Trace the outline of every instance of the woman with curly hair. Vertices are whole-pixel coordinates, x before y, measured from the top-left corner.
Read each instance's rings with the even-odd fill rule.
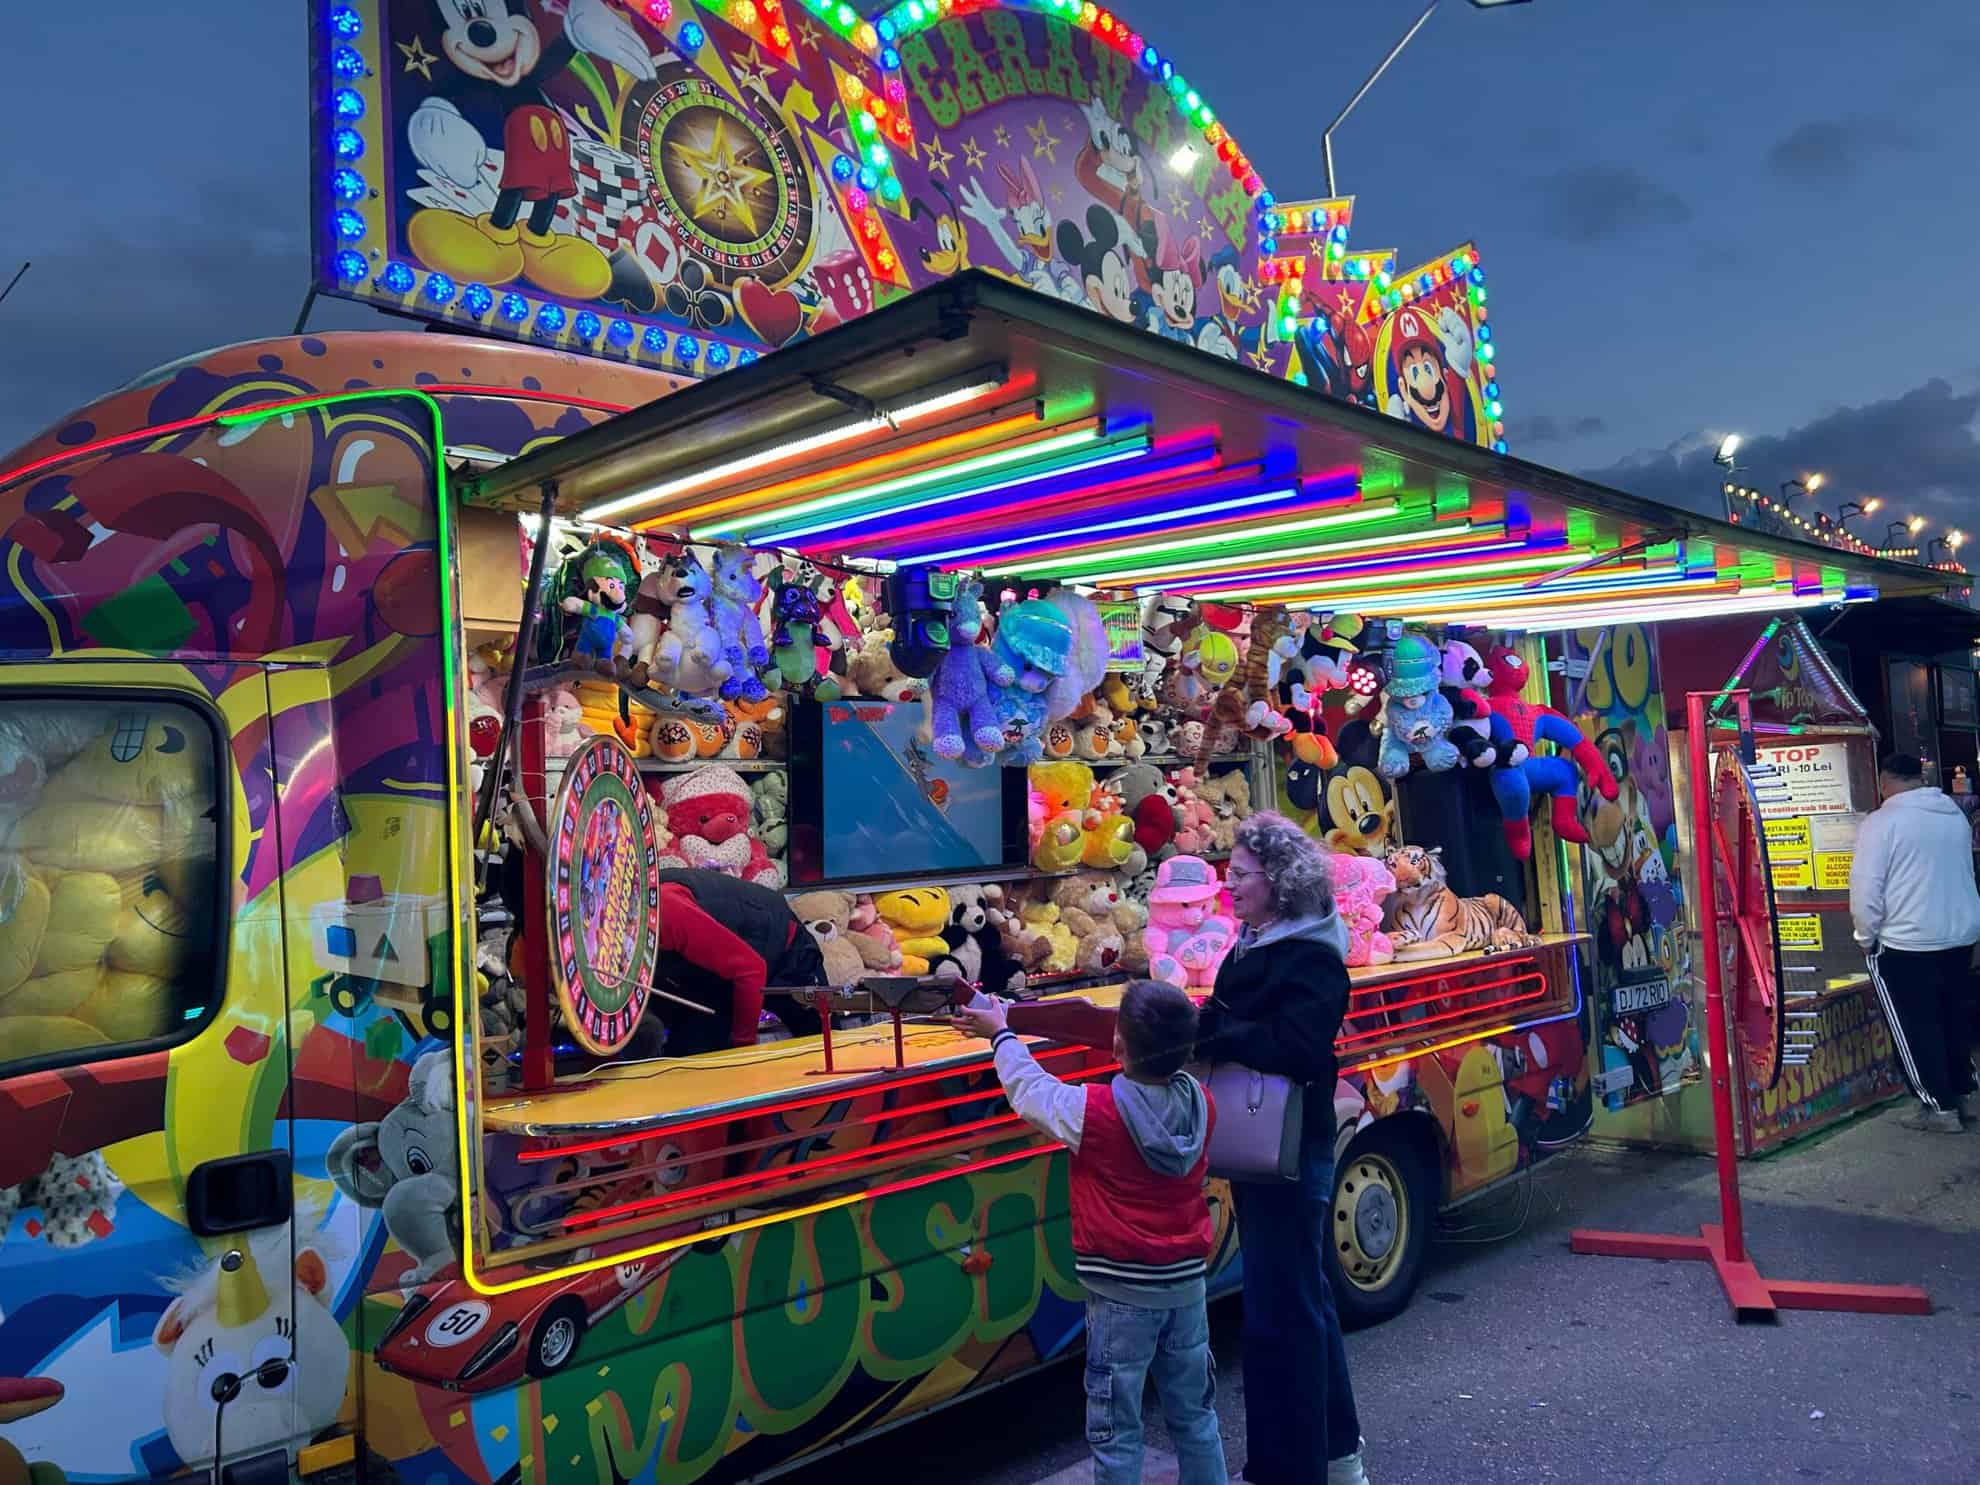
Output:
[[[1322,1265],[1334,1183],[1334,1043],[1348,1002],[1347,932],[1334,907],[1327,854],[1310,836],[1280,814],[1260,811],[1240,823],[1225,880],[1242,932],[1221,967],[1200,1019],[1197,1052],[1205,1062],[1232,1062],[1308,1084],[1298,1181],[1233,1183],[1243,1268],[1247,1459],[1243,1478],[1258,1485],[1366,1485],[1359,1425],[1336,1306]]]

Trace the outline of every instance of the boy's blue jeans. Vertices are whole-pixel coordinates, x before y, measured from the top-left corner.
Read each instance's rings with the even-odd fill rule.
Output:
[[[1176,1309],[1153,1309],[1089,1297],[1085,1370],[1087,1437],[1094,1461],[1093,1485],[1141,1485],[1144,1441],[1142,1410],[1145,1383],[1152,1373],[1178,1459],[1180,1485],[1227,1485],[1228,1478],[1215,1405],[1215,1368],[1210,1349],[1206,1308],[1202,1300]]]

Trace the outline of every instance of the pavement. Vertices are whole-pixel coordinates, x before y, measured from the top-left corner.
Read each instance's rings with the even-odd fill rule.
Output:
[[[1575,1226],[1685,1234],[1718,1217],[1716,1169],[1710,1158],[1581,1146],[1564,1153],[1518,1187],[1452,1214],[1434,1244],[1427,1273],[1410,1309],[1392,1321],[1347,1337],[1372,1482],[1731,1481],[1980,1481],[1980,1132],[1927,1136],[1898,1128],[1903,1102],[1740,1170],[1749,1253],[1766,1277],[1923,1285],[1935,1308],[1924,1318],[1784,1311],[1774,1324],[1736,1325],[1708,1264],[1573,1256],[1567,1240]],[[962,1485],[1067,1485],[1088,1480],[1079,1369],[1061,1364],[854,1448],[819,1470],[829,1475]],[[1224,1300],[1211,1313],[1226,1452],[1235,1473],[1244,1461],[1244,1399],[1237,1305]],[[1151,1397],[1149,1482],[1176,1478]]]

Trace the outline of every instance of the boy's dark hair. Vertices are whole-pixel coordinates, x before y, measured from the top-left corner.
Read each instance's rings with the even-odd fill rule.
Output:
[[[1128,983],[1118,1007],[1118,1025],[1130,1074],[1145,1078],[1168,1078],[1182,1070],[1192,1054],[1198,1019],[1197,1007],[1181,989],[1160,980],[1140,979]]]

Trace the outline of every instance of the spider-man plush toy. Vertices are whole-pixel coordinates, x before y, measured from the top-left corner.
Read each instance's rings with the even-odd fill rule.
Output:
[[[1530,809],[1534,795],[1551,795],[1551,818],[1558,837],[1584,845],[1590,838],[1576,815],[1577,770],[1609,801],[1617,798],[1618,786],[1601,753],[1566,716],[1551,707],[1522,700],[1519,694],[1527,682],[1528,670],[1525,660],[1510,646],[1493,645],[1486,651],[1486,699],[1492,711],[1491,734],[1503,757],[1511,756],[1511,744],[1524,744],[1530,755],[1521,762],[1492,770],[1492,789],[1501,809],[1504,832],[1514,857],[1524,860],[1531,854]],[[1534,745],[1543,740],[1573,758],[1533,754]]]

